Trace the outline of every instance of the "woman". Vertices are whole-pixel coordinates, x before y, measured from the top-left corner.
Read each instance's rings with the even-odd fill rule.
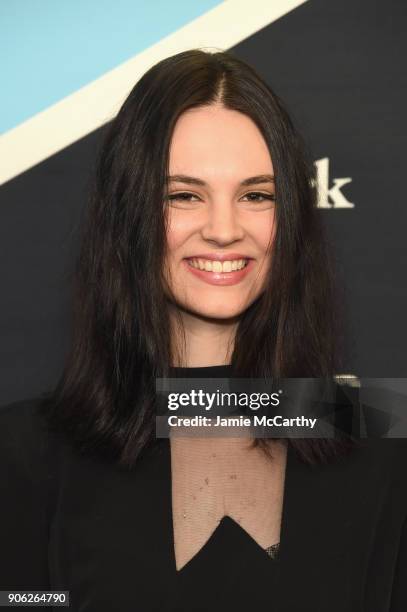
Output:
[[[280,100],[250,66],[227,53],[196,50],[178,54],[155,65],[137,83],[107,131],[97,169],[94,189],[86,217],[76,276],[74,339],[61,381],[48,396],[7,407],[1,414],[1,467],[4,492],[0,513],[3,540],[0,589],[69,590],[71,608],[78,611],[137,610],[285,610],[399,612],[405,609],[407,568],[407,489],[402,478],[407,452],[404,440],[366,440],[352,445],[347,435],[324,439],[256,439],[252,445],[243,437],[155,438],[156,379],[164,377],[312,377],[331,378],[338,368],[332,275],[316,207],[313,170],[300,138]],[[348,401],[338,388],[338,403]]]

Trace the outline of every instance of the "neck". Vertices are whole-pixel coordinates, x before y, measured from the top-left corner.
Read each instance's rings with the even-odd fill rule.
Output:
[[[174,366],[203,367],[230,364],[232,355],[235,335],[238,323],[238,319],[216,319],[201,317],[192,313],[180,310],[180,317],[185,336],[185,343],[184,345],[182,331],[179,327],[179,321],[173,312],[170,317],[171,321],[172,335],[174,339]]]

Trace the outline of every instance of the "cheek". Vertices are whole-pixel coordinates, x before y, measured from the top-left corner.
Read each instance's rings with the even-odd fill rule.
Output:
[[[260,252],[267,254],[267,250],[274,241],[276,230],[275,215],[274,210],[265,215],[257,214],[247,226],[247,230],[250,234],[255,242]]]
[[[167,244],[169,256],[174,255],[177,251],[177,250],[183,246],[189,237],[194,231],[196,223],[194,223],[192,218],[187,215],[177,214],[177,211],[172,211],[168,218],[167,233]]]

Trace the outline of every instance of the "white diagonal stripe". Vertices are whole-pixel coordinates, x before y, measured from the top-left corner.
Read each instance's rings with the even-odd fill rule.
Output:
[[[0,184],[13,178],[95,130],[113,118],[133,86],[148,69],[162,59],[179,52],[195,48],[204,48],[208,50],[227,50],[308,0],[227,0],[219,5],[97,79],[7,132],[0,137]]]

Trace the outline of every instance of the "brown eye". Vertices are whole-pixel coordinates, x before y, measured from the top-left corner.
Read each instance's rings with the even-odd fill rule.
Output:
[[[263,193],[259,192],[251,192],[243,196],[249,198],[249,201],[253,202],[257,202],[261,203],[265,200],[274,201],[276,199],[274,194]]]
[[[181,193],[172,194],[168,194],[167,196],[167,200],[172,201],[190,202],[192,197],[198,197],[193,194],[186,192],[179,192]]]

